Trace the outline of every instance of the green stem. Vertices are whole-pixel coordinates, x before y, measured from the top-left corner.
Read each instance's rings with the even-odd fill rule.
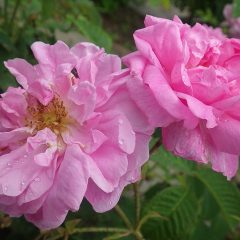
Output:
[[[157,141],[150,150],[149,154],[150,153],[151,156],[157,149],[158,151],[158,149],[161,145],[161,139],[158,139]]]
[[[142,232],[136,231],[134,234],[136,240],[144,240],[144,238],[142,234],[140,233]]]
[[[14,21],[17,13],[17,11],[20,5],[21,1],[22,0],[16,0],[12,16],[11,17],[9,24],[9,28],[10,34],[12,32],[13,24]]]
[[[123,221],[128,229],[131,231],[133,231],[133,227],[130,221],[126,215],[121,208],[117,205],[116,205],[114,209],[115,209],[116,212]]]
[[[136,231],[139,231],[140,232],[142,225],[148,221],[149,219],[156,218],[166,220],[167,220],[169,219],[165,217],[160,215],[159,213],[153,212],[151,213],[146,215],[140,220],[136,229]]]
[[[128,230],[127,229],[121,228],[116,228],[100,227],[85,227],[87,228],[83,228],[75,229],[72,233],[72,234],[77,233],[88,233],[93,232],[91,233],[98,232],[120,233],[124,233]]]
[[[114,240],[129,236],[131,233],[132,232],[127,231],[129,232],[121,233],[117,233],[115,234],[104,238],[103,240]]]
[[[136,219],[135,226],[137,227],[140,220],[141,204],[140,199],[139,184],[138,182],[133,184],[134,191],[135,201],[135,205]]]

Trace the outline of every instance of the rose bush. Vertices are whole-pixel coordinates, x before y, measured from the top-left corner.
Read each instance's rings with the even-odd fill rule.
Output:
[[[222,173],[230,179],[235,175],[238,168],[238,157],[240,153],[240,117],[239,112],[240,104],[240,70],[239,66],[240,58],[240,41],[236,39],[228,39],[219,31],[197,23],[192,28],[187,24],[183,24],[179,18],[175,17],[173,21],[154,17],[148,15],[145,20],[145,28],[136,31],[134,35],[137,51],[128,55],[123,59],[131,72],[132,81],[128,81],[128,88],[137,105],[148,115],[148,119],[154,127],[162,127],[163,145],[176,155],[202,163],[211,163],[214,170]]]
[[[223,13],[225,18],[225,22],[223,24],[227,26],[228,27],[229,35],[232,37],[239,38],[240,36],[240,17],[234,17],[233,14],[233,8],[232,4],[226,4],[224,8]]]
[[[99,212],[104,212],[114,207],[118,201],[123,188],[130,183],[136,182],[139,178],[141,166],[148,158],[148,143],[152,132],[146,118],[130,97],[125,83],[129,77],[126,70],[121,71],[121,62],[119,57],[107,54],[96,46],[89,43],[79,43],[70,49],[63,42],[59,41],[53,45],[36,42],[32,45],[32,51],[39,64],[33,66],[21,58],[7,61],[5,65],[22,87],[10,88],[0,97],[0,210],[13,216],[25,215],[26,219],[42,229],[55,228],[63,222],[69,210],[78,211],[83,198],[86,197],[95,210]]]

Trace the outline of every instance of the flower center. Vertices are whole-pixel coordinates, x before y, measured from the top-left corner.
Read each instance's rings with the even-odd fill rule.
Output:
[[[38,102],[33,106],[29,106],[28,109],[28,117],[26,120],[26,125],[31,128],[36,132],[41,130],[45,128],[47,128],[51,129],[54,133],[58,134],[64,130],[65,129],[68,122],[67,116],[67,112],[65,107],[63,104],[63,102],[56,97],[54,97],[52,101],[46,106],[45,106]]]

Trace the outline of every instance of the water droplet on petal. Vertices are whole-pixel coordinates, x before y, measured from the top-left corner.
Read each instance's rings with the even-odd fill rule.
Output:
[[[122,146],[124,142],[121,138],[119,141],[120,146],[121,144]]]
[[[38,177],[37,176],[34,180],[34,181],[39,182],[40,182],[40,178]]]
[[[21,185],[24,186],[25,184],[24,180],[23,182],[22,180]]]
[[[8,190],[8,185],[6,185],[3,187],[3,191],[6,193]]]
[[[135,135],[135,133],[132,129],[131,131],[131,134],[134,135]]]
[[[11,163],[7,163],[7,166],[10,167],[13,165]]]
[[[119,119],[118,122],[120,125],[123,124],[123,120],[121,119]]]
[[[27,158],[27,155],[24,155],[24,158]]]

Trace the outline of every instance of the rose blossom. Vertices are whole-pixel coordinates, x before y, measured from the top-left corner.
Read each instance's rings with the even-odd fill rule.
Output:
[[[127,71],[121,71],[121,62],[118,56],[105,54],[103,50],[92,44],[86,43],[79,43],[70,49],[63,42],[59,41],[52,46],[38,41],[32,45],[32,50],[39,64],[33,66],[21,58],[7,61],[5,65],[23,88],[10,88],[0,97],[0,210],[13,216],[25,215],[26,219],[42,229],[55,228],[63,222],[69,210],[77,212],[84,196],[97,212],[104,212],[114,207],[118,201],[123,188],[130,183],[135,182],[139,179],[141,166],[148,158],[148,144],[151,132],[148,128],[148,123],[141,111],[130,98],[126,87]]]
[[[124,58],[124,62],[130,69],[133,80],[128,82],[128,88],[137,105],[148,114],[148,119],[154,127],[162,127],[163,143],[167,149],[182,157],[202,163],[211,163],[214,170],[223,173],[229,179],[235,175],[238,168],[238,158],[240,151],[240,41],[233,39],[227,39],[224,35],[217,33],[210,28],[197,24],[192,27],[183,23],[176,16],[173,21],[147,16],[145,20],[145,28],[136,31],[134,35],[137,51],[130,54]]]
[[[222,23],[228,27],[229,34],[231,37],[240,38],[240,17],[234,17],[233,14],[233,5],[231,4],[226,4],[223,11],[224,16],[226,20],[226,21]]]

